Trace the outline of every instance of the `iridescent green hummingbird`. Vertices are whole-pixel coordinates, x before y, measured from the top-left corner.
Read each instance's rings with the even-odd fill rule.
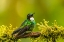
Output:
[[[34,12],[33,14],[31,13],[27,15],[27,19],[23,22],[19,28],[12,33],[12,35],[18,33],[18,35],[26,33],[32,32],[33,29],[35,25],[35,21],[33,16]]]

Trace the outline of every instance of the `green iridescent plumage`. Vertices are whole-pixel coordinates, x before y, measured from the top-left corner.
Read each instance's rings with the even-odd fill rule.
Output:
[[[30,26],[30,31],[32,28],[32,31],[34,27],[36,23],[35,24],[35,20],[33,21],[31,21],[27,19],[21,24],[20,28],[22,28],[26,26]]]

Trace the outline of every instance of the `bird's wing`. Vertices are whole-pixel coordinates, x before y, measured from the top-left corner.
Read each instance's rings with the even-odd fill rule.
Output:
[[[28,31],[30,27],[28,26],[23,27],[20,31],[19,31],[17,35],[23,34],[24,32]]]
[[[23,27],[27,24],[27,20],[25,20],[18,29],[13,32],[12,35],[18,33],[22,28]]]
[[[26,25],[27,24],[27,20],[25,20],[21,25],[20,27]]]

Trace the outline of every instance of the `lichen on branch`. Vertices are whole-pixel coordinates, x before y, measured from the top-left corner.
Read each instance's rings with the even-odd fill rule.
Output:
[[[0,26],[0,42],[2,42],[2,41],[5,42],[6,41],[6,42],[14,42],[14,41],[17,41],[18,39],[20,39],[20,38],[30,38],[32,42],[42,42],[42,41],[47,41],[47,42],[56,42],[56,41],[58,38],[63,38],[64,39],[64,27],[63,26],[60,26],[57,24],[56,19],[52,25],[47,24],[50,22],[45,20],[45,19],[43,20],[44,22],[37,23],[38,26],[39,32],[38,31],[36,32],[27,33],[22,36],[23,35],[15,36],[15,38],[14,37],[12,37],[12,35],[11,35],[13,31],[17,29],[17,27],[15,28],[12,27],[11,23],[10,26],[5,26],[5,25]],[[16,39],[15,39],[16,38]]]
[[[39,32],[41,33],[41,37],[44,39],[47,39],[47,42],[52,40],[52,42],[56,42],[56,39],[60,38],[64,38],[64,27],[63,26],[59,26],[56,21],[55,19],[54,23],[50,26],[49,24],[48,26],[49,21],[45,21],[45,19],[43,20],[44,22],[37,23],[38,27],[40,31]]]

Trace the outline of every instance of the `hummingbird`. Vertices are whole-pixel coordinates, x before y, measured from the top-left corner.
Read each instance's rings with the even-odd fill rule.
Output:
[[[27,17],[24,22],[20,25],[20,27],[11,34],[13,35],[17,33],[19,33],[17,35],[28,33],[33,31],[32,30],[34,29],[36,23],[33,15],[35,13],[29,13],[27,16]]]

